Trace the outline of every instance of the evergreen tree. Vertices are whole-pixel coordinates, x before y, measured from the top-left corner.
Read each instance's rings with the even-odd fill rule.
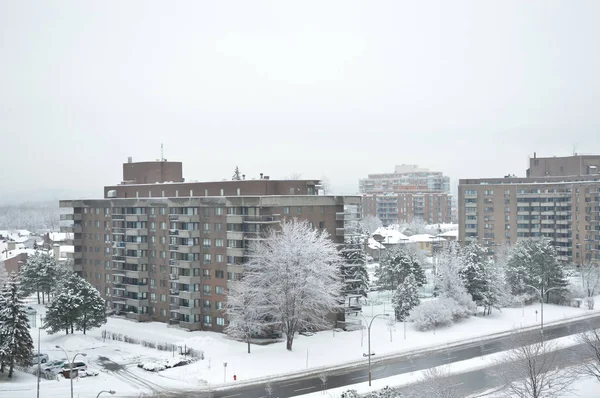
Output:
[[[416,253],[404,248],[392,249],[386,254],[376,272],[380,284],[388,289],[396,289],[404,280],[410,274],[414,275],[418,287],[422,286],[426,281],[426,276],[419,263]]]
[[[489,288],[486,276],[486,268],[488,261],[486,250],[474,241],[460,250],[459,263],[459,274],[467,291],[471,296],[474,302],[480,306],[484,306],[484,298]]]
[[[40,282],[40,286],[42,293],[42,301],[44,301],[43,294],[45,293],[49,303],[50,301],[50,294],[51,292],[57,284],[59,275],[59,267],[56,260],[52,255],[45,253],[40,253],[39,258],[40,263],[39,270],[40,274],[38,276]]]
[[[24,309],[24,302],[22,298],[23,293],[17,277],[15,273],[11,274],[7,284],[3,287],[0,293],[1,298],[0,307],[0,359],[2,370],[6,364],[9,368],[8,377],[12,378],[13,370],[15,365],[30,366],[33,349],[33,341],[29,329],[28,317]]]
[[[519,240],[513,248],[509,256],[506,267],[506,279],[513,295],[521,295],[526,293],[538,295],[538,292],[533,292],[529,285],[533,286],[542,292],[545,302],[549,302],[550,297],[553,297],[555,302],[559,302],[565,293],[568,285],[568,281],[563,268],[557,259],[555,250],[550,240],[544,238],[539,240],[527,239]]]
[[[347,241],[341,252],[343,260],[341,267],[341,272],[344,279],[346,281],[344,289],[345,292],[355,292],[352,294],[360,294],[366,298],[369,290],[369,277],[366,265],[366,256],[362,246],[359,240],[350,238]]]
[[[54,334],[61,330],[65,330],[66,334],[74,333],[74,327],[77,323],[81,315],[82,311],[83,300],[80,295],[81,285],[81,278],[72,273],[64,283],[52,302],[48,305],[43,327],[48,330],[48,334]]]
[[[396,320],[401,321],[405,321],[413,308],[420,304],[420,302],[417,283],[413,274],[409,274],[402,283],[398,287],[393,296],[392,300],[392,304],[394,308]]]
[[[34,255],[28,256],[27,260],[20,270],[20,280],[22,289],[26,295],[36,293],[38,304],[41,304],[40,295],[43,291],[43,285],[40,277],[38,276],[42,273],[41,269],[42,265],[41,254],[37,251]]]
[[[107,323],[107,319],[106,314],[105,301],[101,296],[99,291],[87,281],[76,276],[74,277],[80,280],[77,285],[78,291],[78,295],[82,300],[78,317],[76,321],[76,330],[81,330],[85,335],[87,330],[99,327]]]
[[[238,166],[236,166],[234,172],[233,177],[232,175],[232,180],[241,180],[241,174]]]

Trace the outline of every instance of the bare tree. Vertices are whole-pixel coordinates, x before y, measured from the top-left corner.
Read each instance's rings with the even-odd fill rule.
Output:
[[[378,217],[370,215],[368,215],[362,219],[361,224],[361,230],[366,234],[370,236],[379,228],[383,226],[382,222]]]
[[[540,336],[528,337],[515,333],[511,342],[514,348],[502,355],[500,361],[500,372],[498,376],[503,385],[503,392],[507,397],[528,398],[549,398],[567,396],[572,390],[573,383],[578,377],[577,373],[570,370],[560,368],[560,354],[556,351],[558,347],[555,341],[543,341]]]
[[[595,377],[600,382],[600,329],[591,328],[577,335],[577,341],[582,344],[585,351],[591,355],[591,360],[584,362],[583,366],[580,368],[583,374]]]
[[[587,297],[593,297],[600,286],[600,265],[596,263],[588,262],[589,263],[580,265],[579,269],[581,274],[582,284],[586,291]]]
[[[449,380],[450,374],[446,368],[436,367],[427,369],[423,372],[423,376],[418,387],[418,394],[423,397],[440,398],[458,398],[461,396],[457,385]]]

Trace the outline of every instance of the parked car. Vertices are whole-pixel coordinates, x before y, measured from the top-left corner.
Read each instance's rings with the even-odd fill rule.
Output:
[[[74,362],[73,365],[73,371],[83,371],[87,370],[88,367],[87,366],[84,362]],[[71,364],[68,362],[64,362],[63,369],[61,370],[68,372],[71,370]]]
[[[42,369],[46,372],[57,372],[62,371],[63,365],[68,361],[64,360],[55,360],[45,364]]]
[[[37,365],[39,363],[44,364],[49,361],[49,358],[47,354],[42,353],[38,354],[39,353],[34,353],[31,357],[31,361],[33,365]]]

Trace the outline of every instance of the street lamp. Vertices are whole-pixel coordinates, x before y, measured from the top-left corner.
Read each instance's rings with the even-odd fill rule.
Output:
[[[543,337],[544,325],[543,310],[544,296],[543,298],[544,293],[547,293],[553,290],[560,289],[562,288],[560,287],[552,287],[548,289],[544,290],[531,285],[525,284],[524,287],[529,287],[537,291],[540,296],[541,310],[541,329],[542,339]]]
[[[371,379],[372,381],[371,372],[371,356],[373,355],[371,352],[371,346],[370,333],[372,324],[375,318],[379,316],[389,316],[389,314],[381,313],[376,315],[375,315],[368,324],[368,354],[363,354],[363,356],[368,356],[368,378],[369,386],[371,386]],[[365,316],[361,312],[361,314],[365,320],[365,323],[367,323],[367,320]]]
[[[73,392],[73,367],[75,360],[78,355],[87,356],[87,354],[85,353],[76,353],[70,362],[70,373],[69,371],[70,377],[71,397],[72,398],[74,397]],[[58,345],[54,347],[61,349],[64,353],[68,361],[69,358],[67,353],[65,349]]]
[[[116,392],[113,390],[103,390],[98,393],[96,398],[99,398],[102,393],[108,393],[112,395],[114,395]]]

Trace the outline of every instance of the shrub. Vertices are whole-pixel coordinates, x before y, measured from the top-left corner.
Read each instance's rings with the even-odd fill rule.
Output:
[[[411,313],[410,320],[414,322],[416,327],[420,331],[424,331],[431,330],[435,328],[447,326],[452,324],[455,314],[457,315],[461,312],[454,300],[446,298],[440,298],[442,299],[428,301],[421,303],[419,306],[415,307]]]

